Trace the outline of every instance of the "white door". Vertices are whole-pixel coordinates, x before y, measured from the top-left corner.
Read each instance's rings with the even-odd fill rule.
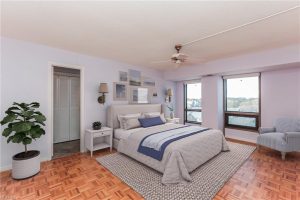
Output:
[[[80,78],[78,77],[70,77],[70,140],[75,140],[80,138]]]
[[[59,75],[54,75],[54,143],[58,143],[73,140],[80,138],[80,107],[80,78],[78,77],[63,76]]]

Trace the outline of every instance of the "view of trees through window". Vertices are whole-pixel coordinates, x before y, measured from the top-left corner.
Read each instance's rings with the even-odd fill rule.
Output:
[[[200,82],[198,83],[190,83],[185,85],[185,122],[192,123],[201,123],[202,121],[202,112],[201,93],[201,84]]]
[[[257,128],[257,118],[259,114],[259,79],[258,75],[253,77],[236,78],[226,79],[226,85],[226,102],[225,115],[227,116],[227,120],[225,119],[228,125],[238,126],[243,127],[250,127]],[[233,112],[235,114],[229,114]]]

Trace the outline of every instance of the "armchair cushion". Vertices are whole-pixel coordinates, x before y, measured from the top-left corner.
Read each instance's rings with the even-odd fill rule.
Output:
[[[281,118],[279,118],[275,123],[276,132],[282,132],[280,133],[289,132],[300,132],[300,119]]]

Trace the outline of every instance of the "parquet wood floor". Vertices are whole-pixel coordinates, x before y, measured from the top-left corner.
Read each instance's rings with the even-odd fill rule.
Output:
[[[113,175],[96,161],[95,158],[111,153],[106,150],[100,150],[94,154],[93,159],[87,153],[83,154],[79,153],[66,157],[41,163],[41,171],[37,176],[24,180],[18,181],[11,179],[11,172],[7,171],[0,173],[0,200],[15,200],[20,199],[24,200],[31,199],[35,200],[62,199],[68,199],[77,200],[82,199],[95,200],[99,199],[108,200],[138,200],[143,199],[139,194],[119,179]],[[280,153],[264,148],[259,151],[255,151],[252,155],[218,193],[214,199],[219,200],[231,199],[234,200],[257,200],[261,199],[280,200],[285,200],[289,199],[293,200],[300,199],[300,153],[295,153],[287,154],[287,161],[281,161]]]

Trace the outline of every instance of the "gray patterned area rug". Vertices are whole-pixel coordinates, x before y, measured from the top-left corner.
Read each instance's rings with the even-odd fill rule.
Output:
[[[191,173],[192,181],[184,184],[170,185],[166,186],[161,183],[162,174],[134,160],[129,157],[119,153],[112,154],[102,157],[97,158],[97,161],[130,186],[142,195],[145,199],[152,200],[173,200],[177,199],[182,200],[208,200],[213,198],[216,194],[230,178],[240,167],[247,159],[255,149],[255,147],[246,145],[228,142],[230,148],[230,152],[222,152],[195,170]]]

